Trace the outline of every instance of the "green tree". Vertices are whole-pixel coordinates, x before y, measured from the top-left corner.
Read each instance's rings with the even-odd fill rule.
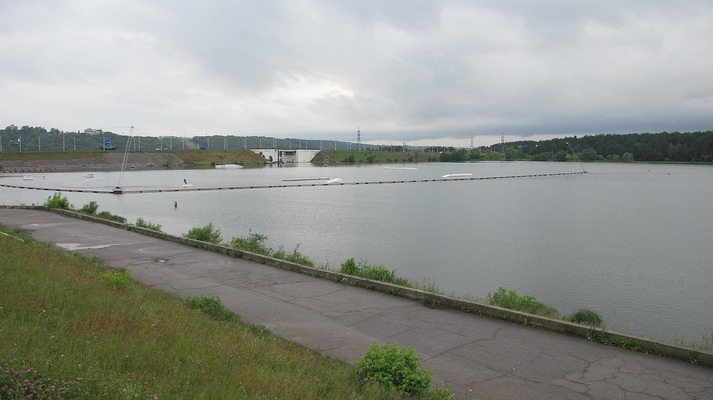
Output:
[[[553,159],[554,161],[558,161],[562,162],[567,160],[567,152],[564,150],[560,150],[554,154]]]
[[[596,149],[590,147],[585,149],[579,154],[579,159],[582,161],[594,161],[598,159],[598,155]]]

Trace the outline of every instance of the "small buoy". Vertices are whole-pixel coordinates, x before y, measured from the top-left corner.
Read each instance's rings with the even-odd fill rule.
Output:
[[[174,208],[177,208],[177,201],[174,201]]]

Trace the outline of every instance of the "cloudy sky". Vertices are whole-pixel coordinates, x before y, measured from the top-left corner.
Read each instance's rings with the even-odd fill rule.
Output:
[[[364,141],[375,143],[420,143],[493,144],[504,134],[506,139],[558,137],[575,134],[712,130],[713,126],[713,4],[710,0],[672,1],[649,0],[591,1],[565,0],[516,1],[500,0],[195,0],[0,0],[0,125],[26,125],[65,130],[104,129],[133,125],[143,136],[225,134],[355,140],[358,126]]]

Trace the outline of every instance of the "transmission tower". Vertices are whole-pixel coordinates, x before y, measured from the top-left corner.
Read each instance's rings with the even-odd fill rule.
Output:
[[[358,126],[357,135],[357,147],[358,151],[360,151],[361,139],[360,129]]]
[[[505,154],[505,143],[504,134],[501,133],[501,152],[504,157]]]

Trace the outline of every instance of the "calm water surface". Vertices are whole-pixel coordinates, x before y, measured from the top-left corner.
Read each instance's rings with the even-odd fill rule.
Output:
[[[337,186],[117,195],[64,193],[77,208],[95,199],[103,210],[127,217],[130,222],[139,217],[161,225],[164,231],[179,234],[211,222],[220,229],[225,240],[253,232],[267,235],[269,247],[291,250],[296,247],[316,261],[336,268],[349,257],[387,266],[413,281],[434,284],[443,292],[484,298],[502,285],[533,296],[567,314],[583,307],[599,311],[612,330],[663,340],[696,342],[713,331],[713,201],[713,166],[642,164],[585,164],[587,175],[404,184]],[[313,168],[309,167],[229,170],[133,171],[123,174],[122,188],[182,188],[184,179],[195,187],[285,184],[283,179],[326,177],[351,182],[387,180],[433,179],[449,173],[472,173],[474,177],[483,177],[582,171],[577,163],[496,162],[492,163],[407,165],[418,169],[391,170],[378,166]],[[2,176],[0,182],[41,187],[110,189],[118,185],[119,173],[96,172],[90,179],[83,173],[35,174],[33,181],[24,181],[21,176]],[[52,192],[1,188],[1,204],[42,204]]]

